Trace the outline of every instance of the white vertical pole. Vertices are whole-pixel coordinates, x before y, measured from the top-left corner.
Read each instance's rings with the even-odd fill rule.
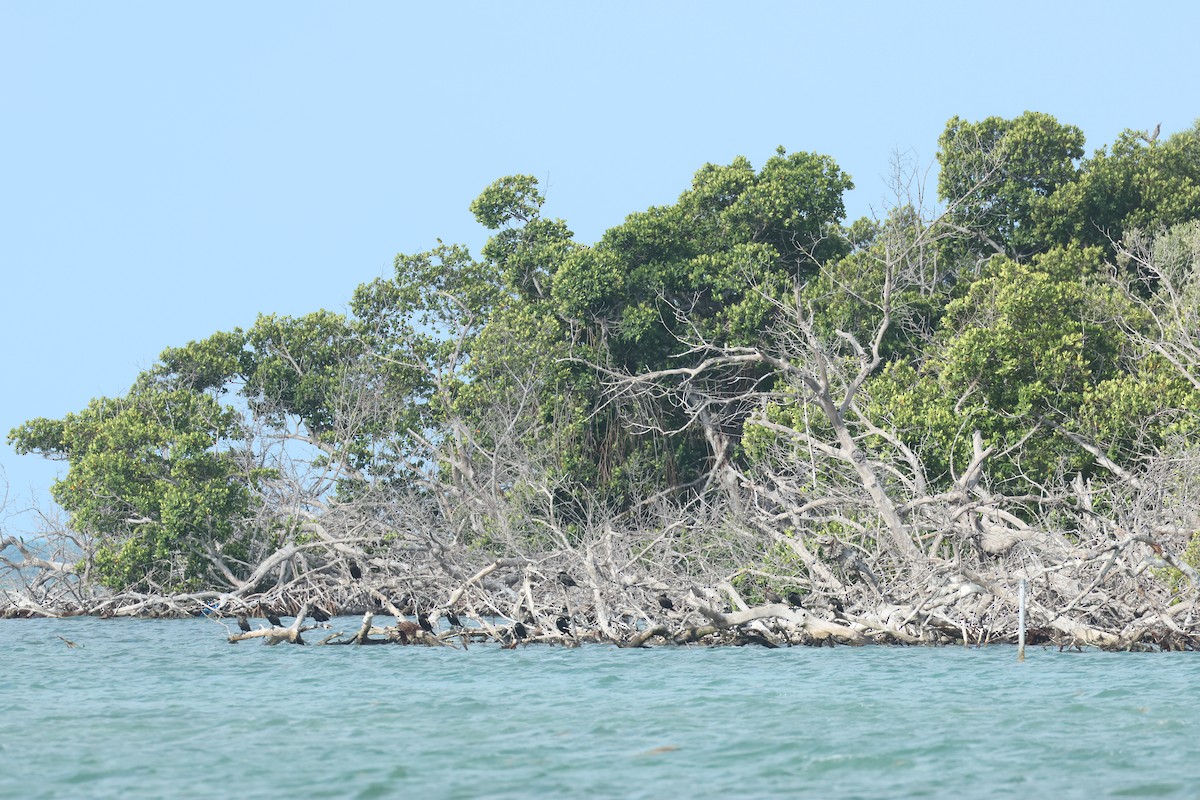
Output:
[[[1023,662],[1025,658],[1026,618],[1026,578],[1021,578],[1019,582],[1019,606],[1018,625],[1019,629],[1018,634],[1018,662]]]

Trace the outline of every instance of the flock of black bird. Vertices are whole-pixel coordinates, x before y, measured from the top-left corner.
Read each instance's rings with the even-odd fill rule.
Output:
[[[785,603],[794,608],[799,608],[803,607],[802,597],[799,593],[793,590],[787,592],[785,596],[781,597],[777,592],[769,587],[763,590],[763,597],[769,602],[775,604],[781,604]]]
[[[262,615],[272,626],[282,627],[283,623],[278,612],[270,607],[262,608]],[[307,613],[310,618],[319,623],[328,622],[331,618],[329,614],[320,607],[315,607]],[[247,614],[239,613],[236,617],[238,628],[243,632],[251,632],[252,629]]]
[[[386,604],[405,613],[416,611],[417,626],[431,634],[435,632],[433,623],[426,612],[416,609],[413,600],[406,595],[400,598],[398,605],[392,605],[386,597],[380,594]],[[785,603],[794,608],[803,608],[802,596],[793,589],[782,596],[772,588],[766,586],[763,590],[763,597],[767,602],[779,604]],[[527,615],[526,621],[514,621],[508,633],[509,647],[530,638],[529,624],[533,624],[533,619]],[[568,607],[564,605],[561,613],[555,620],[555,628],[564,636],[573,636],[572,619]],[[574,588],[580,586],[570,573],[564,570],[557,573],[556,582],[565,589]],[[261,614],[272,626],[283,627],[278,611],[269,607],[261,607]],[[657,595],[657,603],[664,612],[675,611],[675,602],[664,591]],[[309,616],[319,624],[330,621],[330,615],[317,605],[309,611]],[[462,628],[461,619],[452,608],[443,609],[443,615],[453,628]],[[236,617],[239,630],[247,633],[252,630],[247,615],[242,613]],[[348,561],[349,574],[356,580],[362,578],[362,570],[356,561]],[[841,604],[835,602],[836,611],[841,612]]]

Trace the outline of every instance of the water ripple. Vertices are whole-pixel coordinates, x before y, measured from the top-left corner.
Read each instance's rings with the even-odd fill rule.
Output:
[[[0,620],[0,797],[394,797],[780,797],[1196,796],[1200,745],[1200,654],[1073,654],[1032,648],[1027,663],[1017,665],[1012,648],[659,649],[628,651],[610,647],[441,650],[414,648],[266,647],[252,643],[226,644],[223,629],[209,621],[78,620]],[[59,635],[82,645],[68,649]],[[352,629],[358,620],[334,620]]]

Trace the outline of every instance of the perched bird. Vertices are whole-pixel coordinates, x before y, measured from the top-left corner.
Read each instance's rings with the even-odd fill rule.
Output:
[[[317,605],[311,612],[311,616],[315,621],[323,623],[329,621],[330,615]]]
[[[658,604],[665,610],[671,611],[675,608],[673,601],[664,593],[660,593],[657,599]]]
[[[559,616],[556,620],[556,627],[563,635],[570,635],[570,621],[564,616]]]
[[[421,611],[418,615],[418,623],[422,629],[429,633],[433,633],[433,627],[427,614]]]
[[[245,614],[237,614],[237,622],[239,629],[243,632],[251,632],[251,627]]]
[[[392,599],[384,589],[382,587],[372,594],[374,598],[374,604],[379,613],[383,613],[391,608],[396,608],[397,611],[401,610],[394,604]]]
[[[765,599],[770,603],[775,604],[779,604],[783,602],[783,600],[779,594],[768,586],[763,593]]]
[[[348,564],[349,573],[353,579],[357,580],[362,578],[362,570],[356,561],[351,560]]]
[[[557,579],[560,584],[565,587],[577,587],[578,585],[571,575],[565,571],[560,571],[557,575]]]
[[[461,621],[455,612],[451,609],[446,609],[445,616],[450,625],[457,627],[461,627]]]
[[[522,622],[518,621],[513,624],[512,630],[514,637],[518,640],[523,640],[528,638],[528,631],[525,625]]]
[[[792,590],[787,593],[786,598],[789,605],[793,607],[803,607],[802,598],[796,591]]]
[[[274,626],[282,626],[283,624],[277,613],[271,609],[266,609],[265,614],[266,619]]]

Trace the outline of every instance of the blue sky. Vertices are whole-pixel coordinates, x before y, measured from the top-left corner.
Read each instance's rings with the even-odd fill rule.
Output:
[[[1166,1],[1136,9],[1126,3],[706,3],[318,3],[310,2],[196,3],[5,0],[0,5],[0,275],[2,279],[0,433],[36,416],[56,417],[83,407],[91,397],[122,394],[163,348],[254,322],[257,313],[302,314],[322,307],[342,311],[356,285],[389,272],[395,253],[425,250],[440,238],[479,247],[484,238],[466,208],[484,186],[506,173],[532,173],[544,182],[548,214],[567,219],[580,241],[592,241],[631,211],[674,200],[700,165],[745,155],[758,166],[779,146],[830,154],[857,182],[846,203],[852,219],[883,206],[892,152],[905,151],[931,167],[945,120],[1044,111],[1084,129],[1090,150],[1109,142],[1125,127],[1179,131],[1199,116],[1200,61],[1194,51],[1200,5]],[[0,464],[10,484],[7,514],[42,502],[59,466],[2,447]],[[33,525],[27,514],[0,523],[17,532]]]

